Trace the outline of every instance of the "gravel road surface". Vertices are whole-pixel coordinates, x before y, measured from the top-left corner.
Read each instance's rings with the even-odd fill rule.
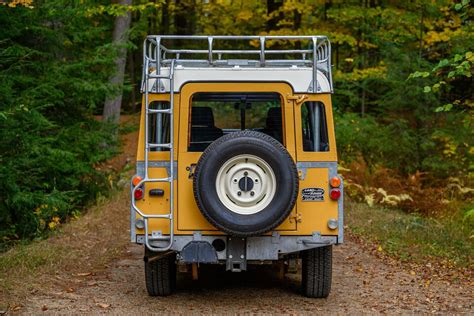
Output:
[[[23,311],[34,313],[41,311],[57,313],[148,313],[158,312],[181,313],[309,313],[421,313],[468,313],[472,312],[473,293],[471,286],[463,286],[444,281],[427,282],[412,271],[405,271],[395,264],[389,264],[369,253],[354,241],[350,240],[343,245],[336,247],[334,253],[333,288],[328,299],[308,299],[299,294],[300,277],[296,274],[287,274],[284,280],[279,280],[275,271],[269,266],[258,266],[247,272],[237,273],[227,273],[217,266],[201,266],[199,281],[192,281],[190,274],[178,273],[177,293],[168,297],[148,297],[145,288],[142,255],[143,247],[131,245],[119,260],[111,263],[107,269],[97,273],[72,275],[69,288],[45,293],[37,292],[29,299]]]

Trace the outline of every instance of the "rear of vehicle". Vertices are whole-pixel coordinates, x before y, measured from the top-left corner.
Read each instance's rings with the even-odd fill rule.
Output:
[[[280,264],[283,269],[300,258],[302,262],[302,288],[305,295],[311,297],[327,297],[331,288],[332,245],[343,243],[342,180],[337,174],[337,159],[331,100],[332,84],[330,64],[330,43],[324,36],[280,36],[276,37],[244,36],[149,36],[144,43],[143,100],[137,159],[137,171],[132,180],[131,241],[145,245],[145,269],[147,289],[150,295],[169,295],[175,286],[177,264],[189,265],[196,277],[198,264],[222,264],[231,272],[245,271],[250,264]],[[299,42],[294,46],[308,49],[267,49],[281,42]],[[179,41],[188,42],[191,48],[176,49],[168,46]],[[261,48],[218,48],[231,46],[235,42],[235,46],[252,45]]]

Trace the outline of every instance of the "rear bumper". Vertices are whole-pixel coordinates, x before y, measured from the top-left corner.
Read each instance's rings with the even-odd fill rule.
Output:
[[[340,243],[337,236],[322,236],[318,234],[311,236],[281,236],[276,233],[271,236],[260,236],[243,238],[228,236],[202,236],[201,234],[187,235],[175,235],[171,249],[173,251],[180,253],[185,246],[193,242],[208,242],[211,246],[215,239],[220,239],[224,241],[226,246],[222,251],[216,251],[218,261],[228,259],[229,246],[233,239],[242,239],[239,241],[243,244],[245,260],[278,260],[284,255],[295,253],[306,250]],[[150,241],[151,245],[157,247],[162,246],[169,241]],[[140,244],[144,244],[144,235],[137,235],[136,243]]]

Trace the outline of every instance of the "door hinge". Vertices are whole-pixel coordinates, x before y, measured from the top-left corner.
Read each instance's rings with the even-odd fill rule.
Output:
[[[188,177],[188,178],[192,179],[190,178],[193,178],[194,174],[194,169],[195,171],[196,164],[192,163],[194,164],[190,164],[192,165],[186,167],[186,171],[188,171],[189,172]]]
[[[304,180],[303,171],[302,170],[298,170],[298,177],[300,180]]]

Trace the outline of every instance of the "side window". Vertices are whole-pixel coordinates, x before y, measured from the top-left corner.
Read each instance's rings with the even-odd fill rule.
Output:
[[[149,122],[148,139],[149,143],[170,143],[170,118],[169,114],[149,114]],[[170,105],[168,101],[152,101],[149,106],[150,109],[169,109]],[[169,148],[152,148],[151,151],[169,151]]]
[[[310,152],[325,152],[329,151],[329,147],[327,126],[325,108],[323,103],[319,102],[308,101],[303,104],[301,108],[302,135],[303,151]]]

